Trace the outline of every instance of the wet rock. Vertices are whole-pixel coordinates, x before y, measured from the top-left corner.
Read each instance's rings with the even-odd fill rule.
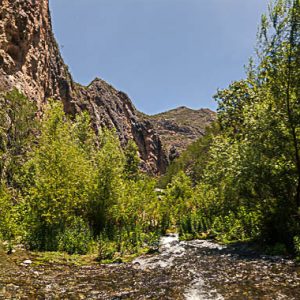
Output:
[[[32,264],[32,261],[28,259],[29,260],[24,260],[22,264],[26,266],[28,266]]]

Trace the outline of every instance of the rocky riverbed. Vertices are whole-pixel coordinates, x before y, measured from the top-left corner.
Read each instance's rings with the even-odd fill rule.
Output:
[[[127,299],[288,299],[300,299],[300,267],[294,261],[275,257],[261,256],[241,247],[223,246],[212,242],[200,240],[185,242],[179,242],[177,234],[161,238],[160,251],[157,255],[147,255],[137,258],[132,263],[101,265],[93,262],[87,265],[78,265],[68,262],[64,263],[55,261],[43,262],[37,261],[35,254],[20,250],[10,255],[1,250],[0,255],[0,299]]]

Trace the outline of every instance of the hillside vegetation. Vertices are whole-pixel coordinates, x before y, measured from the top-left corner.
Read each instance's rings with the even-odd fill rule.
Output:
[[[271,7],[269,15],[264,15],[258,35],[257,57],[250,60],[245,80],[232,82],[227,89],[219,90],[215,96],[218,103],[218,120],[207,135],[196,142],[176,161],[171,165],[166,175],[161,181],[161,185],[165,186],[170,182],[181,184],[187,174],[193,182],[193,193],[195,206],[185,220],[183,229],[196,235],[200,232],[210,232],[224,240],[257,240],[267,244],[277,245],[276,248],[295,250],[299,255],[300,205],[300,96],[300,6],[298,0],[292,1],[277,1]]]

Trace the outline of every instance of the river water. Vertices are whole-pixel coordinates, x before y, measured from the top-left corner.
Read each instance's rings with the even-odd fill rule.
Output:
[[[0,299],[107,299],[111,300],[126,299],[185,299],[189,300],[216,299],[281,299],[296,300],[300,299],[300,267],[294,261],[275,257],[261,256],[243,247],[223,246],[210,241],[198,240],[186,242],[179,242],[177,234],[162,237],[160,245],[159,253],[155,255],[147,255],[137,258],[131,263],[104,265],[97,264],[82,266],[69,265],[50,263],[39,265],[33,263],[28,265],[22,263],[19,259],[0,253]],[[28,253],[27,258],[34,260]]]

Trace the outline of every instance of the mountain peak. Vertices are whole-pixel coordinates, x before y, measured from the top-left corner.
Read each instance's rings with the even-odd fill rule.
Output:
[[[205,108],[197,109],[197,110],[189,108],[185,106],[181,106],[165,112],[150,116],[145,117],[149,120],[154,124],[154,127],[160,136],[164,147],[170,158],[170,152],[174,152],[175,148],[178,154],[185,150],[187,146],[197,139],[201,137],[205,134],[205,130],[212,122],[216,120],[216,113],[209,109]]]

